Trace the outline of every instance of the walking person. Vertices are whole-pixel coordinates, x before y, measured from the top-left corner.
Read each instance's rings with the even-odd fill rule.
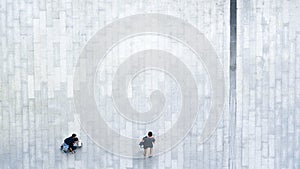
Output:
[[[150,159],[153,155],[153,145],[155,142],[155,137],[154,139],[153,135],[151,131],[149,131],[147,136],[143,138],[142,143],[143,141],[144,155],[146,157],[148,147],[150,150],[149,157]]]

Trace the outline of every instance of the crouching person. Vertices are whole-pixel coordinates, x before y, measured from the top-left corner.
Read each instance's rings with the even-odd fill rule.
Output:
[[[77,139],[76,134],[72,134],[72,136],[65,139],[63,145],[63,151],[66,152],[70,151],[70,152],[74,154],[76,151],[75,151],[77,147],[73,145],[78,143],[78,137]]]

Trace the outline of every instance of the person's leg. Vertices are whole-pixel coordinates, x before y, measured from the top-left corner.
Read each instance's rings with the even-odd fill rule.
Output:
[[[153,153],[153,148],[150,148],[150,155],[148,156],[152,157]]]
[[[65,142],[63,145],[63,150],[66,154],[67,151],[68,153],[69,147]]]
[[[147,149],[145,147],[144,150],[144,156],[146,156]]]

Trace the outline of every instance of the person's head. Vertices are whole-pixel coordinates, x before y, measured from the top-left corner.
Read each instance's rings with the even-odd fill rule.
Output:
[[[150,130],[148,133],[149,138],[150,137],[152,137],[152,132]]]
[[[72,137],[75,138],[76,136],[75,132],[74,134],[73,132]]]
[[[78,142],[78,138],[76,136],[74,139],[74,143]]]

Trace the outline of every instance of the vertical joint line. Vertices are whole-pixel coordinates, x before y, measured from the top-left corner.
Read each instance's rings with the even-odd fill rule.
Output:
[[[236,146],[235,142],[236,130],[236,82],[236,67],[237,47],[237,43],[236,45],[237,37],[237,28],[236,30],[237,24],[237,0],[230,0],[230,70],[229,68],[230,74],[230,87],[229,108],[229,113],[230,117],[229,126],[229,135],[230,133],[229,142],[229,160],[228,162],[229,168],[236,168],[236,162],[235,164],[236,156]]]

